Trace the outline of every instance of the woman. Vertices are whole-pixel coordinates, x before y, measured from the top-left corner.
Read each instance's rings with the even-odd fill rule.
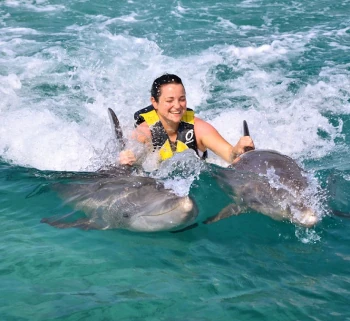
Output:
[[[154,80],[151,91],[151,105],[135,113],[136,127],[132,137],[142,143],[152,145],[155,150],[158,150],[160,159],[163,160],[172,157],[174,152],[180,152],[189,148],[195,150],[198,155],[205,158],[207,149],[212,151],[227,162],[232,163],[240,154],[244,153],[246,147],[254,148],[254,144],[251,138],[248,136],[241,137],[237,144],[233,146],[224,139],[213,126],[201,119],[194,116],[194,112],[187,108],[186,93],[181,80],[178,76],[171,74],[166,74]],[[129,150],[125,150],[120,153],[120,164],[125,165],[131,165],[136,162],[136,158],[133,152]]]

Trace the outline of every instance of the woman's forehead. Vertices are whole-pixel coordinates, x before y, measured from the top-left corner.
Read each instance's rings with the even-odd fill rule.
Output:
[[[176,84],[172,83],[170,84],[166,84],[162,86],[161,87],[161,96],[181,96],[185,95],[185,90],[182,84]]]

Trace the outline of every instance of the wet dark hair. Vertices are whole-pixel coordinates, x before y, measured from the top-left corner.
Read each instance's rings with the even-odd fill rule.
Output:
[[[159,98],[161,94],[161,88],[163,85],[172,83],[179,84],[183,85],[181,78],[176,75],[172,74],[167,74],[167,73],[163,75],[154,80],[151,90],[151,97],[153,97],[157,103],[158,101],[159,103]]]

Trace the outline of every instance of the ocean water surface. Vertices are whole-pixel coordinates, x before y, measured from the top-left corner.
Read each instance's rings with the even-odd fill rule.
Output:
[[[350,77],[350,1],[276,1],[266,0],[224,1],[105,0],[1,0],[0,8],[0,320],[333,320],[350,320],[349,304],[350,290]],[[226,139],[234,144],[242,134],[242,121],[247,119],[256,148],[276,150],[295,159],[307,172],[316,196],[313,204],[319,209],[320,221],[314,228],[304,228],[254,213],[229,218],[210,225],[200,224],[203,219],[219,212],[230,199],[199,162],[184,161],[175,162],[154,175],[179,194],[192,196],[199,208],[199,227],[179,233],[140,233],[123,230],[85,231],[78,229],[58,229],[40,222],[42,218],[70,213],[71,209],[49,186],[68,173],[91,172],[115,162],[121,149],[111,131],[107,108],[111,108],[118,114],[126,139],[132,131],[133,112],[148,105],[152,81],[165,72],[179,74],[186,88],[188,104],[199,116],[215,126]],[[227,165],[210,153],[208,162],[217,166]],[[144,165],[152,172],[152,161]]]

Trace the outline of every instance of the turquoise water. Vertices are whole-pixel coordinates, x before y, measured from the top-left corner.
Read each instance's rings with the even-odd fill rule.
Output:
[[[0,6],[0,307],[0,320],[350,320],[349,303],[350,215],[334,216],[329,209],[350,213],[350,26],[350,1],[178,1],[126,1],[2,0]],[[242,120],[247,119],[256,147],[277,150],[294,158],[306,169],[323,196],[318,198],[322,219],[315,228],[305,229],[286,222],[278,222],[257,213],[234,217],[180,233],[136,233],[123,230],[85,231],[74,229],[59,230],[39,222],[44,217],[68,213],[70,209],[53,191],[35,192],[57,179],[54,173],[69,171],[94,171],[118,158],[119,148],[113,138],[107,113],[108,106],[118,114],[126,136],[130,133],[133,113],[148,104],[150,87],[153,79],[165,72],[176,73],[182,78],[187,90],[188,104],[201,117],[213,124],[227,140],[235,144],[242,132]],[[216,214],[229,199],[204,170],[195,167],[190,174],[168,177],[165,182],[180,194],[190,193],[198,203],[201,218]],[[211,153],[208,162],[225,165]]]

